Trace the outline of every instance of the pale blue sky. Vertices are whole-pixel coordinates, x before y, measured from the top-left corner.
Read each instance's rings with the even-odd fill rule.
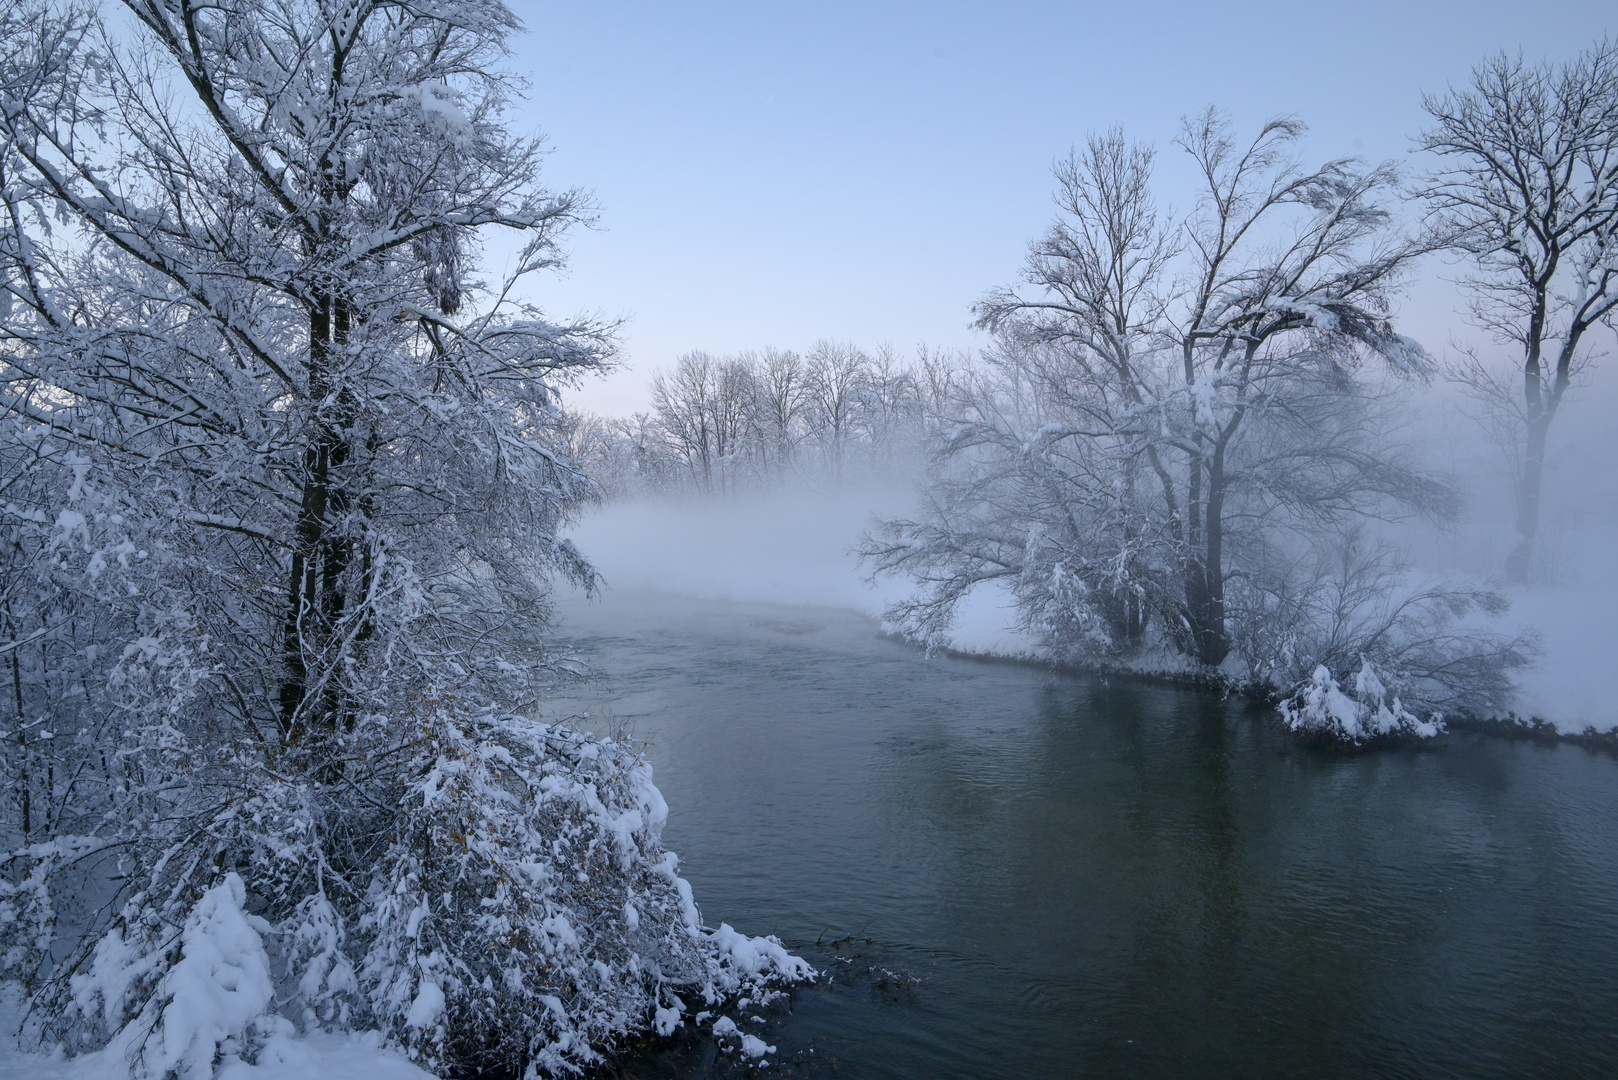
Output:
[[[528,117],[551,141],[548,182],[593,189],[602,209],[602,231],[576,234],[568,275],[535,291],[536,299],[558,315],[586,309],[625,316],[625,370],[573,397],[582,406],[613,414],[644,407],[648,373],[692,348],[723,352],[767,345],[804,348],[821,336],[875,344],[972,346],[969,306],[984,290],[1014,280],[1027,241],[1052,218],[1050,164],[1089,132],[1121,123],[1130,137],[1157,142],[1165,196],[1186,203],[1171,140],[1181,115],[1216,103],[1247,129],[1276,113],[1297,113],[1310,127],[1310,155],[1408,159],[1409,137],[1423,126],[1419,94],[1463,80],[1480,57],[1503,48],[1538,58],[1564,59],[1616,27],[1610,2],[1281,4],[843,3],[666,4],[613,2],[554,5],[516,1],[530,32],[517,42],[516,65],[532,79]],[[1437,348],[1461,321],[1442,287],[1428,287],[1405,302],[1406,328]]]

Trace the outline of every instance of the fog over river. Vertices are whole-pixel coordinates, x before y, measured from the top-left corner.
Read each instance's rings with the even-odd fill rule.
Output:
[[[770,1074],[868,1077],[1417,1077],[1614,1077],[1618,1063],[1618,761],[1579,748],[1451,733],[1426,744],[1361,752],[1321,752],[1284,737],[1271,715],[1230,699],[1142,683],[1067,676],[1029,665],[926,657],[851,610],[617,591],[596,602],[564,598],[558,638],[599,673],[547,704],[550,717],[589,713],[587,726],[626,731],[644,743],[672,812],[663,839],[679,855],[707,922],[777,935],[830,976],[771,1010],[743,1009],[738,1019],[780,1050]],[[633,1077],[686,1076],[716,1063],[713,1044],[691,1040],[625,1064]]]

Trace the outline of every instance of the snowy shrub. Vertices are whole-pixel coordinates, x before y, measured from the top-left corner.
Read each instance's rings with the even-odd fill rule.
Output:
[[[1436,713],[1424,721],[1408,710],[1398,696],[1391,696],[1381,677],[1369,660],[1363,660],[1352,681],[1352,694],[1345,692],[1338,680],[1325,665],[1318,665],[1308,680],[1279,706],[1285,725],[1294,732],[1325,736],[1354,743],[1396,735],[1407,735],[1425,738],[1436,736],[1443,728],[1443,717]]]
[[[602,1051],[643,1031],[673,1032],[693,995],[708,1004],[812,977],[813,971],[774,940],[703,928],[689,888],[659,838],[668,812],[646,762],[624,743],[514,716],[440,708],[428,716],[387,766],[342,785],[290,784],[269,779],[251,791],[246,755],[171,802],[166,845],[149,824],[129,829],[128,894],[114,918],[85,930],[37,995],[49,1038],[81,1051],[109,1046],[143,1079],[206,1077],[220,1053],[251,1057],[270,1035],[297,1027],[377,1028],[425,1067],[451,1075],[515,1072],[572,1073],[602,1061]],[[49,876],[35,872],[28,887],[4,895],[17,913],[25,893],[48,909]],[[34,931],[33,945],[48,951],[56,942]],[[56,854],[37,851],[33,865],[47,868]],[[192,799],[208,804],[190,816],[178,812]]]
[[[1354,741],[1399,730],[1421,733],[1423,723],[1406,717],[1489,713],[1504,708],[1513,687],[1512,675],[1532,661],[1537,649],[1531,636],[1508,637],[1488,631],[1486,621],[1506,611],[1506,600],[1493,590],[1465,582],[1421,580],[1392,551],[1350,532],[1307,558],[1273,565],[1248,576],[1232,591],[1233,636],[1251,683],[1260,691],[1288,695],[1293,711],[1282,710],[1293,729],[1329,733]],[[1355,710],[1349,710],[1327,691],[1324,679],[1345,679],[1353,672]]]
[[[666,1009],[681,1010],[675,991],[699,993],[710,1004],[755,982],[807,977],[809,968],[773,943],[740,937],[724,926],[711,936],[702,930],[687,884],[675,874],[676,860],[658,841],[668,811],[646,764],[625,745],[512,716],[484,715],[461,719],[443,713],[434,719],[389,846],[372,873],[358,929],[366,945],[358,974],[376,1021],[429,1066],[492,1067],[531,1060],[547,1071],[564,1072],[600,1061],[598,1050],[645,1026],[654,1013],[669,1027]]]
[[[111,1040],[114,1056],[134,1062],[136,1075],[155,1077],[177,1076],[181,1080],[210,1080],[220,1048],[241,1039],[252,1027],[265,1023],[274,995],[263,937],[271,929],[268,923],[244,911],[245,888],[239,875],[230,872],[204,893],[191,910],[179,935],[178,954],[137,1012]],[[75,989],[89,1012],[99,997],[106,1013],[116,1013],[127,1001],[133,976],[151,975],[150,957],[116,957],[121,934],[102,939],[114,947],[97,953],[91,971],[75,980]]]

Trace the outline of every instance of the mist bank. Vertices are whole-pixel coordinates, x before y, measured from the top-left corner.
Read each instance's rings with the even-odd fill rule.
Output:
[[[617,593],[658,592],[694,598],[852,609],[876,621],[915,586],[891,577],[872,583],[854,550],[875,520],[913,513],[918,499],[909,486],[872,484],[817,491],[779,491],[732,497],[648,497],[610,502],[588,511],[569,535],[601,573],[607,589]],[[1601,513],[1556,516],[1549,531],[1558,569],[1552,582],[1505,589],[1512,608],[1492,627],[1503,634],[1535,630],[1543,648],[1538,662],[1520,674],[1511,712],[1520,718],[1545,720],[1565,734],[1618,729],[1618,701],[1605,674],[1612,661],[1618,577],[1605,553],[1618,549],[1618,528]],[[1016,604],[1008,592],[992,583],[978,586],[960,606],[945,646],[952,651],[985,657],[1042,658],[1048,653],[1035,638],[1018,630]],[[1451,537],[1414,529],[1399,531],[1421,553],[1416,572],[1453,572],[1456,549],[1472,553],[1491,546],[1474,529]]]
[[[653,591],[699,598],[852,609],[875,620],[913,588],[909,582],[892,578],[872,583],[854,551],[862,535],[878,518],[911,512],[917,499],[908,486],[862,485],[822,491],[784,490],[738,497],[648,497],[611,502],[588,513],[570,536],[601,573],[607,588],[617,592]],[[977,590],[959,610],[949,648],[982,656],[1037,657],[1039,644],[1013,628],[1017,616],[1013,599],[1001,589],[987,587]]]

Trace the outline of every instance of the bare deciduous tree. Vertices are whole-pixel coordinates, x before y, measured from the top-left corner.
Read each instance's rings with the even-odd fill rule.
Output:
[[[1281,518],[1330,517],[1394,500],[1435,507],[1444,501],[1443,488],[1369,450],[1367,420],[1355,407],[1359,358],[1372,353],[1403,372],[1426,364],[1421,348],[1394,333],[1385,316],[1388,291],[1416,248],[1396,237],[1383,202],[1395,189],[1392,169],[1338,160],[1308,171],[1293,156],[1303,125],[1288,119],[1272,121],[1250,142],[1239,144],[1216,112],[1186,122],[1179,144],[1196,165],[1205,189],[1196,210],[1180,223],[1162,222],[1150,194],[1151,151],[1129,146],[1118,132],[1097,138],[1057,168],[1061,219],[1029,251],[1025,289],[991,293],[978,307],[980,325],[999,333],[1040,400],[1063,417],[1027,437],[1030,455],[1046,455],[1066,441],[1106,447],[1119,494],[1106,499],[1120,530],[1116,550],[1132,550],[1142,527],[1173,546],[1182,589],[1169,626],[1201,664],[1218,667],[1230,649],[1225,607],[1233,529],[1252,533]]]
[[[1424,106],[1436,123],[1419,140],[1421,148],[1440,156],[1440,164],[1417,192],[1439,223],[1434,237],[1474,259],[1478,272],[1468,279],[1474,322],[1497,339],[1520,350],[1522,450],[1517,478],[1516,540],[1505,565],[1509,581],[1527,582],[1538,528],[1547,434],[1584,357],[1589,329],[1604,322],[1610,327],[1618,307],[1618,46],[1605,42],[1568,63],[1535,65],[1501,54],[1475,68],[1470,87],[1424,98]],[[1462,377],[1487,394],[1499,387],[1487,372],[1473,365]]]
[[[851,345],[821,341],[806,359],[797,353],[770,348],[723,358],[696,351],[680,358],[671,371],[654,374],[651,389],[662,444],[678,469],[642,471],[646,478],[657,472],[666,486],[681,472],[685,483],[710,493],[735,491],[743,487],[796,481],[837,483],[851,475],[888,476],[909,470],[917,459],[929,406],[963,361],[924,351],[917,365],[907,364],[889,347],[871,354]]]
[[[876,574],[908,574],[919,587],[888,616],[929,644],[946,640],[954,608],[971,589],[996,581],[1015,597],[1022,624],[1061,659],[1114,661],[1155,643],[1216,673],[1235,650],[1235,677],[1282,692],[1307,682],[1309,703],[1293,710],[1301,726],[1327,725],[1341,738],[1437,729],[1405,706],[1441,711],[1462,701],[1498,703],[1507,672],[1527,659],[1526,645],[1453,630],[1460,613],[1499,605],[1486,593],[1441,584],[1414,586],[1384,557],[1362,558],[1354,522],[1414,511],[1446,516],[1456,505],[1445,486],[1413,466],[1393,437],[1401,422],[1396,380],[1428,369],[1424,351],[1395,332],[1385,317],[1389,290],[1420,246],[1401,240],[1383,203],[1394,193],[1393,172],[1342,160],[1303,170],[1291,153],[1302,127],[1291,120],[1274,121],[1244,145],[1210,112],[1187,124],[1181,142],[1206,183],[1200,205],[1182,221],[1163,221],[1150,195],[1151,152],[1111,132],[1056,167],[1061,218],[1029,251],[1024,288],[996,290],[979,305],[980,323],[997,334],[983,370],[953,381],[921,516],[886,522],[863,546]],[[1346,678],[1359,666],[1367,700],[1320,722],[1317,698],[1341,703],[1334,667]]]
[[[718,375],[714,358],[703,352],[693,352],[679,358],[671,375],[659,372],[654,375],[651,387],[653,404],[661,427],[674,451],[701,490],[712,491],[717,460],[719,456],[717,425],[714,406]]]
[[[807,358],[806,391],[811,428],[820,445],[824,461],[834,481],[842,479],[849,444],[854,436],[863,393],[868,383],[868,357],[856,347],[823,340],[817,344]]]
[[[807,381],[802,358],[794,351],[768,348],[756,360],[757,373],[755,377],[757,421],[762,437],[766,471],[782,477],[793,469],[797,447],[803,437],[800,421],[806,407]]]

